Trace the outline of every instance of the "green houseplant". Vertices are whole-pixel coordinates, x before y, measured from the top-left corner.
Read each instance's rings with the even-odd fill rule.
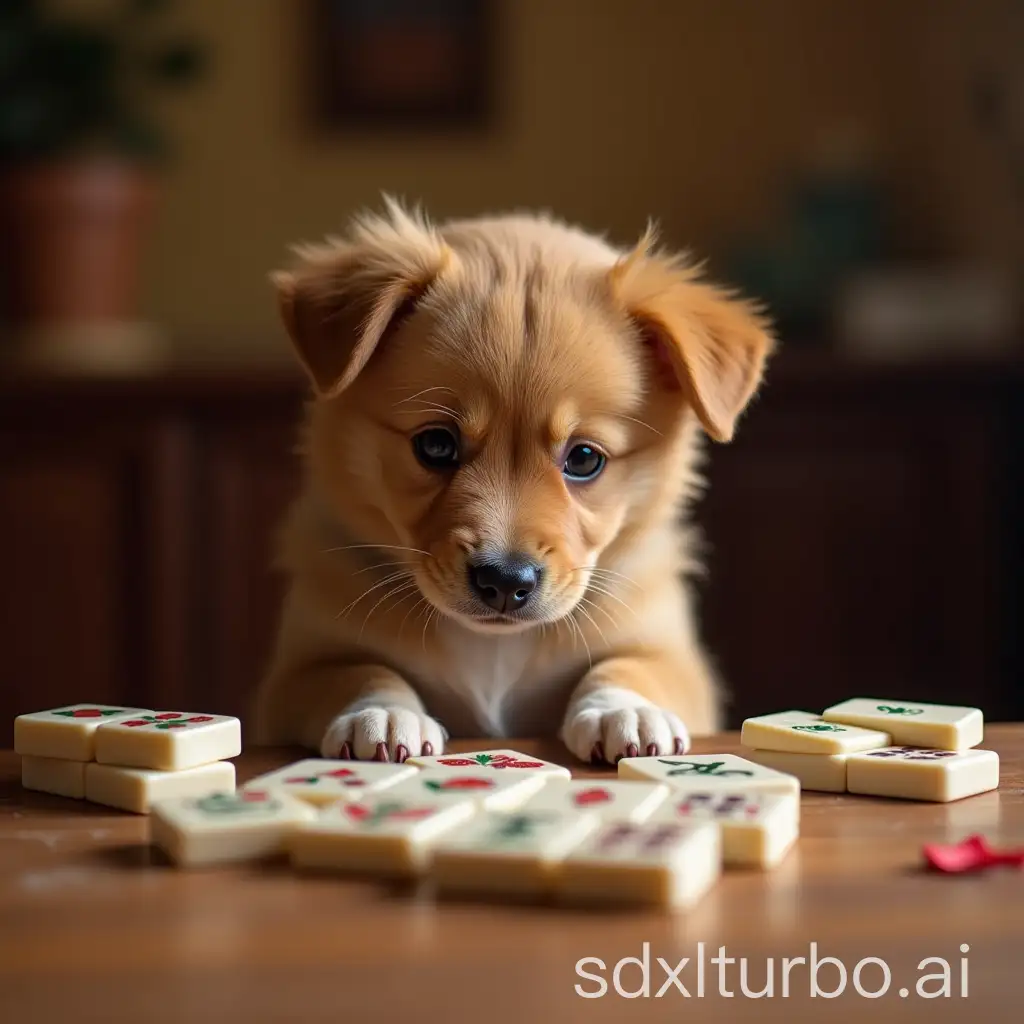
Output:
[[[155,169],[169,150],[159,126],[148,114],[157,92],[187,84],[203,69],[203,51],[195,39],[161,34],[158,17],[173,0],[114,0],[93,17],[61,17],[43,0],[4,0],[0,5],[0,198],[5,318],[37,335],[86,338],[114,332],[132,321],[140,256],[155,195]]]

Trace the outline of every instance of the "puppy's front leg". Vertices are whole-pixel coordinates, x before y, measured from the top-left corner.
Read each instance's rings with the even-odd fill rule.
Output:
[[[680,659],[666,655],[649,654],[612,657],[593,667],[582,680],[570,699],[560,736],[570,751],[581,760],[614,764],[622,757],[649,756],[684,753],[689,748],[691,732],[698,735],[713,732],[717,725],[714,682],[701,658]]]
[[[330,758],[356,758],[362,760],[403,761],[410,755],[443,754],[445,735],[443,727],[428,715],[418,695],[400,675],[387,667],[374,665],[322,666],[295,670],[271,680],[261,700],[258,715],[261,736],[272,738],[263,742],[298,742]]]

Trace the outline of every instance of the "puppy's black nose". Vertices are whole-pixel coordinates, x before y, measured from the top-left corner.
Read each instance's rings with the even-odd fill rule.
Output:
[[[539,584],[542,566],[525,556],[514,554],[469,565],[469,582],[474,594],[487,606],[499,612],[510,612],[523,607]]]

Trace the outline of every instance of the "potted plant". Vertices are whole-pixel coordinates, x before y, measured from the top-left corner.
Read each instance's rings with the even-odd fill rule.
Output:
[[[202,69],[202,49],[192,38],[157,35],[153,21],[173,0],[113,0],[103,17],[57,17],[42,0],[1,0],[0,17],[0,257],[6,317],[26,338],[25,352],[55,347],[61,360],[89,362],[89,351],[113,338],[131,336],[140,259],[155,195],[154,169],[167,153],[165,139],[146,109],[158,90],[185,85]]]

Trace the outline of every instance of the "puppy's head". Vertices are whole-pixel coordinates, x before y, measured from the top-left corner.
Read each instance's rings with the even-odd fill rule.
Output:
[[[602,554],[676,515],[697,420],[715,440],[730,440],[737,419],[758,384],[771,342],[764,322],[750,306],[703,282],[682,260],[652,252],[649,236],[625,256],[581,233],[543,220],[516,218],[458,223],[438,229],[390,204],[385,216],[360,219],[346,238],[302,249],[296,270],[275,275],[284,322],[316,390],[307,445],[312,481],[350,535],[408,565],[420,592],[439,611],[483,632],[522,629],[563,618],[583,600]]]

